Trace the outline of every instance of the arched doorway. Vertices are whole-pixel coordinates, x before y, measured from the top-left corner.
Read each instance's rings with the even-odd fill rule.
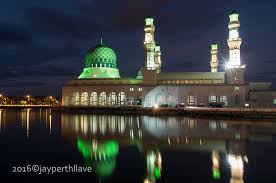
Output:
[[[109,105],[116,105],[117,101],[116,93],[115,92],[111,92],[109,95]]]
[[[78,92],[74,92],[72,98],[72,102],[71,100],[72,105],[79,105],[80,96]]]
[[[65,101],[64,105],[69,105],[69,97],[67,95],[65,98]]]
[[[125,105],[126,103],[126,96],[124,92],[120,92],[118,96],[118,104],[121,105]]]
[[[96,92],[92,92],[90,98],[90,105],[96,106],[98,103],[98,97]]]
[[[99,98],[99,105],[104,105],[105,107],[106,103],[106,92],[101,92]]]
[[[176,103],[175,97],[170,93],[167,94],[166,103],[170,106],[174,106]]]
[[[164,98],[162,94],[160,93],[159,92],[156,96],[156,104],[161,105],[159,104],[164,104]]]
[[[81,105],[88,105],[88,93],[87,92],[83,92],[81,96]]]

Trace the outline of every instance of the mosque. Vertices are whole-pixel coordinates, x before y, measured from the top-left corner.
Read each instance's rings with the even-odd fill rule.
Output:
[[[160,46],[155,41],[154,34],[155,32],[154,19],[150,17],[146,17],[144,30],[145,34],[144,44],[145,52],[145,63],[139,71],[136,77],[122,78],[118,67],[116,54],[113,49],[102,43],[91,49],[89,49],[84,58],[84,69],[77,79],[70,80],[67,84],[62,87],[62,105],[67,106],[112,106],[135,105],[140,105],[144,107],[151,107],[155,105],[177,106],[178,104],[189,106],[208,106],[211,104],[219,104],[225,107],[276,107],[276,91],[271,90],[271,82],[246,82],[245,75],[246,65],[241,64],[240,51],[242,40],[239,35],[239,30],[240,24],[238,12],[232,11],[229,15],[229,21],[228,25],[229,33],[229,37],[227,41],[229,49],[229,59],[225,66],[225,72],[218,72],[219,59],[218,58],[218,44],[212,44],[210,51],[210,72],[174,72],[170,73],[162,72],[162,63]]]

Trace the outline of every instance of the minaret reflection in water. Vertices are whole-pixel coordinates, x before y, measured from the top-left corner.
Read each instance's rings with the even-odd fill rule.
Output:
[[[228,159],[231,169],[231,178],[230,183],[244,183],[243,179],[244,169],[244,165],[243,160],[241,156],[242,155],[238,155],[230,154],[229,156],[228,154]]]
[[[220,179],[220,174],[219,163],[220,159],[219,156],[219,152],[214,150],[212,152],[212,158],[213,168],[212,166],[213,179]]]
[[[211,170],[213,179],[219,179],[224,176],[220,172],[220,163],[228,163],[220,158],[220,153],[229,157],[229,170],[231,173],[231,183],[243,183],[244,166],[242,162],[247,161],[245,149],[247,140],[253,135],[258,135],[258,125],[249,123],[245,123],[208,120],[199,120],[190,118],[178,117],[122,116],[80,115],[67,115],[63,114],[61,120],[62,135],[67,139],[71,139],[72,143],[77,143],[78,149],[83,155],[84,159],[87,157],[95,157],[90,160],[99,162],[99,159],[103,160],[108,157],[107,152],[114,152],[110,166],[106,168],[109,173],[105,175],[111,176],[115,168],[117,154],[119,153],[119,146],[136,146],[145,159],[145,166],[147,173],[144,177],[144,182],[155,182],[157,178],[161,178],[161,153],[166,150],[180,149],[184,151],[197,151],[210,152],[210,158],[212,162]],[[276,133],[273,124],[268,128],[268,134]],[[87,150],[82,150],[82,144],[85,144]],[[109,148],[109,143],[113,144],[111,149],[118,149],[114,151]],[[259,131],[260,135],[263,132]]]
[[[155,181],[161,178],[162,165],[162,161],[161,154],[158,150],[154,151],[152,150],[148,152],[146,156],[147,174],[146,179],[145,177],[144,183],[152,183],[157,182]]]

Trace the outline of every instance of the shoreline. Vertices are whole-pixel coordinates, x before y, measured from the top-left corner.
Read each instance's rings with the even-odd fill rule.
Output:
[[[234,120],[239,119],[243,119],[255,121],[262,120],[269,120],[276,121],[276,108],[207,108],[203,107],[191,108],[161,108],[157,109],[149,108],[143,108],[139,106],[117,106],[113,107],[109,106],[94,106],[96,107],[74,106],[0,106],[0,109],[13,109],[36,108],[43,108],[50,109],[54,112],[65,113],[88,114],[101,114],[124,115],[138,115],[161,116],[182,116],[198,118],[225,119],[232,119]]]

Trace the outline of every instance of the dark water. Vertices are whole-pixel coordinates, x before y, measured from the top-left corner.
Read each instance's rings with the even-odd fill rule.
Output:
[[[0,159],[0,176],[18,177],[28,181],[30,177],[41,180],[41,177],[54,178],[61,177],[65,180],[86,180],[90,182],[184,182],[191,183],[200,182],[204,183],[217,182],[224,183],[228,182],[239,183],[276,183],[276,143],[275,139],[276,129],[276,122],[226,121],[205,120],[180,117],[117,116],[99,115],[75,115],[50,113],[50,110],[27,109],[23,110],[0,110],[0,146],[1,150]],[[52,175],[33,173],[13,173],[13,167],[25,167],[29,165],[49,166],[47,167],[72,165],[92,167],[92,173],[56,173]]]

